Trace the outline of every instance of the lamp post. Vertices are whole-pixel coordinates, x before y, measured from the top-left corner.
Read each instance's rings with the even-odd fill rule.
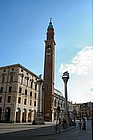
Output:
[[[35,120],[36,121],[32,123],[35,124],[40,125],[45,124],[44,121],[42,111],[42,88],[43,80],[41,79],[41,75],[39,75],[39,80],[38,78],[37,83],[39,87],[38,98],[38,102],[37,115]]]
[[[64,84],[65,100],[65,105],[64,116],[64,120],[66,120],[67,124],[68,126],[69,124],[69,117],[68,110],[68,106],[67,101],[68,103],[67,96],[67,83],[69,78],[69,74],[67,70],[66,72],[64,72],[62,77]]]

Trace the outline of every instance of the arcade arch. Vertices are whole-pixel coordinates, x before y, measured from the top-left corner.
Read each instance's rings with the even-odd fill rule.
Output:
[[[17,108],[16,113],[16,123],[20,123],[20,121],[21,109],[19,108]]]
[[[26,120],[27,110],[25,109],[23,109],[22,120],[22,122],[26,122]]]
[[[5,110],[5,122],[10,122],[10,115],[11,111],[10,107],[7,107]]]

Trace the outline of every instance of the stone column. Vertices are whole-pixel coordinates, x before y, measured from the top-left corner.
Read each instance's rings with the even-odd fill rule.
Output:
[[[69,74],[66,70],[66,72],[64,72],[62,77],[64,84],[65,100],[65,107],[64,114],[64,118],[66,121],[69,126],[69,117],[68,110],[68,106],[67,101],[68,103],[67,94],[67,83],[69,78]]]
[[[20,115],[20,123],[22,123],[22,120],[23,110],[21,110]]]

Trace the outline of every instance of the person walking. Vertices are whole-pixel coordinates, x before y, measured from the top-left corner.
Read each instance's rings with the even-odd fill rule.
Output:
[[[86,121],[84,117],[83,120],[83,125],[82,129],[85,130],[86,130]]]
[[[80,118],[79,124],[79,128],[81,131],[82,127],[82,123]]]

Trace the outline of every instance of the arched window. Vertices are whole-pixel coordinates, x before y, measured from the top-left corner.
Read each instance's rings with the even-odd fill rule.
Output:
[[[21,73],[19,75],[19,80],[20,84],[23,84],[23,79],[24,75],[25,74]]]
[[[35,99],[36,97],[36,92],[34,97]]]
[[[62,103],[61,101],[61,109],[62,107],[63,101]]]
[[[16,122],[19,123],[20,123],[20,116],[21,112],[20,108],[17,108],[16,113]]]
[[[3,75],[2,79],[2,83],[6,82],[5,81],[5,77]]]
[[[63,102],[63,108],[65,108],[65,102]]]
[[[10,75],[10,82],[13,82],[13,75]]]
[[[37,84],[35,84],[35,90],[37,90]]]
[[[31,89],[33,86],[33,81],[31,81]]]
[[[22,122],[26,122],[26,118],[27,112],[25,108],[23,111],[22,118]]]

